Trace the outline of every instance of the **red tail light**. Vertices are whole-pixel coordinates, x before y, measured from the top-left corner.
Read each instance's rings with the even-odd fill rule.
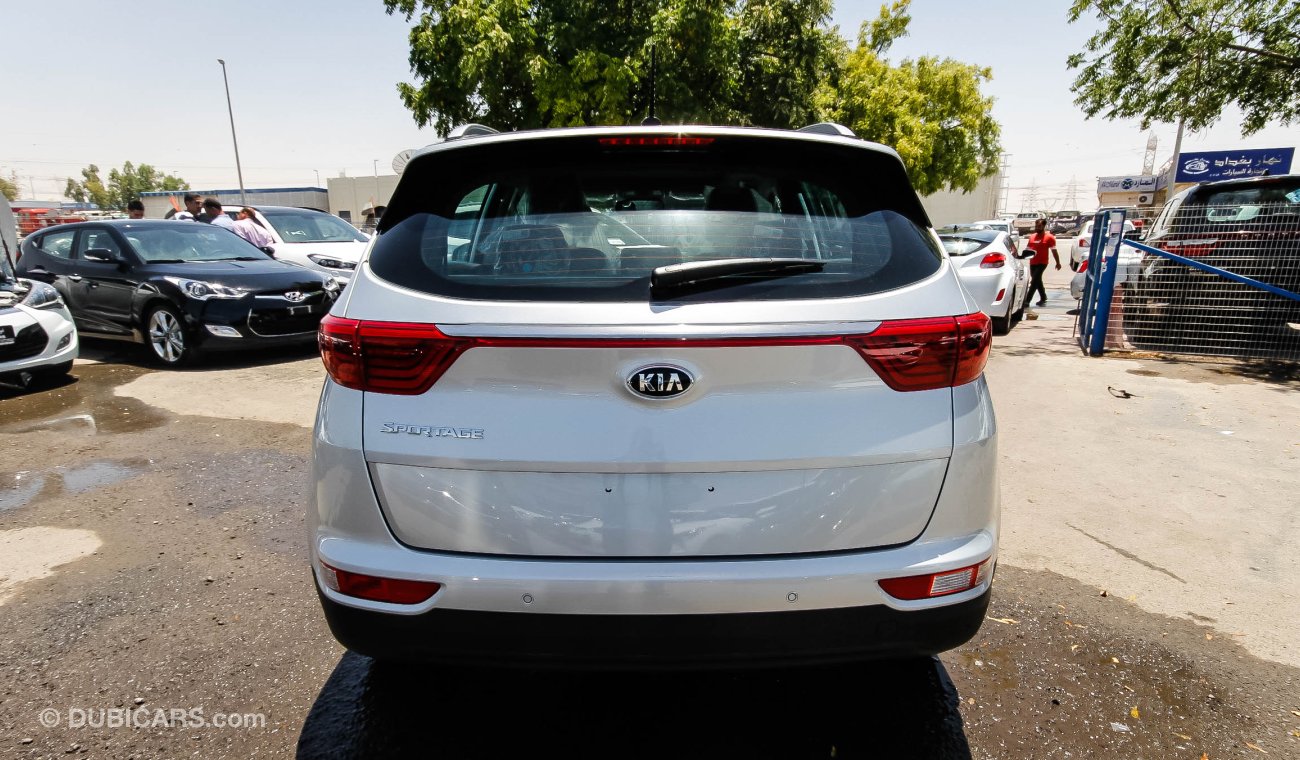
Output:
[[[969,590],[983,583],[987,578],[990,561],[986,560],[978,564],[943,572],[898,578],[884,579],[877,582],[890,596],[902,600],[920,600],[954,594]]]
[[[1170,240],[1162,247],[1171,253],[1187,257],[1196,257],[1211,253],[1217,246],[1219,241],[1215,239],[1199,239],[1195,240]]]
[[[980,268],[988,269],[992,269],[1004,267],[1006,262],[1006,255],[999,253],[989,253],[984,256],[980,263]]]
[[[963,385],[979,377],[986,363],[991,345],[991,321],[987,315],[979,312],[959,317],[886,321],[875,331],[865,336],[849,336],[844,340],[856,348],[887,385],[897,391],[916,391]]]
[[[1081,237],[1078,242],[1079,247],[1082,249],[1088,249],[1090,246],[1090,242],[1088,238]]]
[[[342,570],[321,562],[322,581],[330,589],[345,595],[368,600],[397,604],[419,604],[429,599],[441,588],[441,584],[435,582],[404,580],[365,575]]]
[[[1081,262],[1079,267],[1077,271],[1080,272],[1086,272],[1088,265],[1088,258],[1084,258]]]
[[[329,315],[320,324],[318,339],[323,361],[330,376],[340,384],[353,389],[399,395],[418,395],[426,392],[463,352],[474,345],[474,339],[447,336],[434,325],[350,320]]]
[[[320,323],[318,340],[325,368],[335,383],[358,390],[398,395],[418,395],[427,392],[464,352],[475,347],[590,348],[700,348],[814,345],[848,345],[855,348],[887,385],[897,391],[920,391],[960,385],[977,380],[986,364],[991,344],[991,321],[982,311],[963,316],[884,321],[871,334],[842,336],[830,335],[692,339],[624,339],[469,337],[445,335],[435,325],[363,321],[327,316]]]

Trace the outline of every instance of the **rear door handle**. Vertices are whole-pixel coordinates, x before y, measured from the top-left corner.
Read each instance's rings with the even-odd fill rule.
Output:
[[[75,282],[79,282],[84,278],[80,275],[76,274],[72,274],[68,276],[69,281],[70,280]]]

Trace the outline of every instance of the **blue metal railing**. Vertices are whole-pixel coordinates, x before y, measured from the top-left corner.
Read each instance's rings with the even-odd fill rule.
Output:
[[[1294,301],[1300,301],[1300,294],[1190,258],[1124,238],[1123,231],[1126,213],[1123,209],[1102,209],[1095,216],[1084,289],[1078,324],[1079,345],[1085,353],[1095,356],[1103,355],[1117,273],[1120,247],[1125,245],[1143,253],[1162,257],[1179,264]]]

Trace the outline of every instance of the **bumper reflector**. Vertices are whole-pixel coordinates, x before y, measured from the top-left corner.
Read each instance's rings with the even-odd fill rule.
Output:
[[[321,577],[325,585],[332,590],[345,595],[368,600],[396,604],[416,604],[426,601],[441,588],[441,584],[432,582],[384,578],[341,570],[321,562]]]
[[[986,560],[978,564],[937,573],[879,580],[879,584],[884,591],[894,598],[902,600],[919,600],[949,595],[966,591],[986,582],[991,560]]]

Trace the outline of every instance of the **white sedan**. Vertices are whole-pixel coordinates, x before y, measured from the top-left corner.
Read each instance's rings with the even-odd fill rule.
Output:
[[[1094,220],[1089,220],[1083,227],[1077,237],[1072,240],[1069,261],[1071,270],[1076,272],[1080,270],[1080,264],[1089,257],[1090,247],[1094,224]],[[1131,221],[1125,220],[1124,225],[1124,232],[1126,236],[1130,233],[1135,233],[1137,228]]]
[[[257,224],[269,233],[274,242],[270,247],[276,259],[325,273],[344,283],[349,282],[366,248],[369,238],[346,221],[326,212],[302,208],[260,205],[255,207]],[[232,205],[224,209],[232,218],[236,218],[240,207]]]
[[[944,228],[940,235],[940,239],[948,253],[962,283],[984,313],[991,317],[995,333],[1006,334],[1023,314],[1029,295],[1029,275],[1024,260],[1033,255],[1028,249],[1022,254],[1018,253],[1005,232],[987,229],[972,225]]]

